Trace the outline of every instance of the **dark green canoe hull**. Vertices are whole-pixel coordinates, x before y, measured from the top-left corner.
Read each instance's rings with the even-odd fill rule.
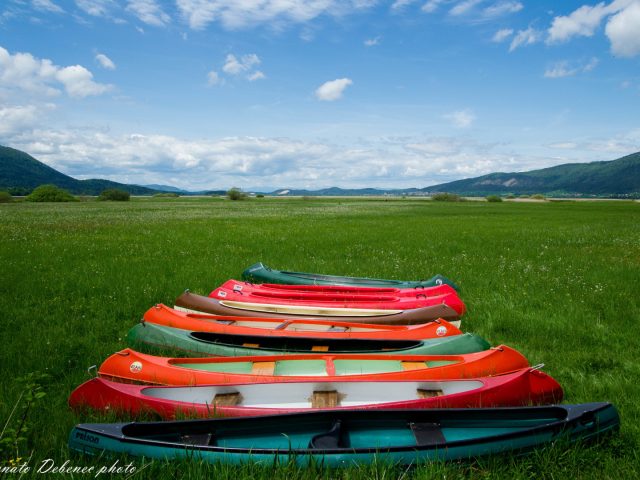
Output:
[[[247,268],[242,274],[242,278],[246,281],[254,283],[268,283],[298,285],[337,285],[357,287],[377,287],[406,289],[413,288],[421,288],[432,287],[444,284],[449,285],[458,291],[459,289],[456,284],[442,275],[436,275],[429,279],[417,281],[405,281],[381,279],[327,275],[298,272],[273,270],[259,262]]]
[[[304,342],[294,339],[283,339],[290,342],[288,348],[267,344],[260,348],[249,346],[267,342],[268,338],[238,337],[231,335],[214,335],[201,332],[194,332],[143,322],[133,327],[129,332],[127,337],[129,345],[142,351],[166,351],[177,350],[184,354],[192,356],[245,356],[312,353],[322,353],[317,350],[312,350],[312,343],[328,346],[327,353],[347,353],[393,355],[401,354],[412,355],[446,355],[470,353],[487,350],[491,345],[477,335],[467,333],[453,336],[415,341],[379,341],[357,340],[341,341],[321,339],[308,339]],[[271,341],[283,340],[275,338]]]
[[[407,465],[424,463],[437,460],[458,460],[505,452],[524,452],[558,441],[571,442],[594,439],[619,428],[619,416],[614,406],[607,403],[538,407],[478,409],[384,410],[351,410],[340,412],[318,412],[258,417],[187,421],[119,424],[80,424],[70,432],[69,449],[88,454],[99,455],[106,452],[161,459],[175,459],[192,458],[209,462],[238,464],[255,463],[270,465],[290,462],[305,465],[315,462],[333,467],[380,462]]]

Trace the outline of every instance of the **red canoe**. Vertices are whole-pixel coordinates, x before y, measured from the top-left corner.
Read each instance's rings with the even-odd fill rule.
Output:
[[[413,298],[422,298],[440,295],[456,294],[456,290],[447,284],[431,287],[424,287],[407,289],[372,287],[354,287],[334,285],[294,285],[272,284],[267,283],[259,284],[234,280],[229,280],[208,295],[214,298],[223,298],[218,295],[218,291],[232,291],[244,294],[255,293],[286,298],[298,298],[303,299],[308,296],[325,297],[329,300],[334,299],[347,299],[355,297],[368,296],[378,297],[383,296],[389,296]]]
[[[273,304],[281,305],[323,307],[371,309],[380,310],[407,310],[444,304],[454,309],[459,315],[463,315],[466,307],[454,289],[446,285],[436,287],[436,292],[432,293],[427,289],[415,292],[412,296],[402,296],[390,294],[367,294],[351,295],[335,294],[323,292],[293,292],[255,288],[229,289],[221,287],[210,293],[210,297],[221,301],[268,305]]]
[[[310,354],[243,357],[174,358],[154,356],[126,349],[116,353],[107,358],[99,368],[98,373],[101,377],[122,382],[130,382],[160,385],[196,385],[203,384],[291,382],[310,381],[318,382],[337,381],[363,381],[461,379],[499,374],[527,367],[529,362],[521,353],[506,346],[500,346],[481,352],[458,355],[426,355]]]
[[[216,415],[231,416],[253,416],[303,412],[321,410],[363,409],[455,408],[471,408],[555,403],[561,401],[563,392],[559,384],[550,376],[531,367],[513,372],[492,377],[429,381],[420,380],[384,382],[295,382],[282,384],[268,383],[185,386],[145,386],[113,382],[102,378],[95,378],[79,386],[70,396],[69,403],[72,408],[89,407],[93,409],[129,413],[135,415],[145,412],[152,412],[170,420],[178,414],[208,417]]]
[[[304,320],[221,316],[199,313],[190,313],[173,309],[163,304],[158,304],[147,311],[143,318],[148,322],[180,329],[225,334],[278,337],[328,338],[343,339],[418,340],[462,334],[459,329],[445,320],[438,320],[428,323],[409,326],[368,324],[323,320]]]

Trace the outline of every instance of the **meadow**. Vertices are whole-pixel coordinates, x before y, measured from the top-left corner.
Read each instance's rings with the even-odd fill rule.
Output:
[[[28,429],[17,453],[5,447],[3,464],[18,456],[34,468],[49,457],[59,465],[69,458],[74,465],[107,465],[113,461],[72,455],[65,446],[73,424],[106,420],[105,415],[72,413],[65,404],[70,391],[91,376],[86,369],[126,346],[123,337],[149,307],[158,302],[169,304],[186,288],[204,294],[231,277],[238,279],[243,269],[259,260],[274,268],[382,278],[417,279],[440,273],[457,282],[469,311],[462,321],[463,330],[477,332],[495,345],[502,343],[515,347],[563,384],[566,402],[612,401],[618,406],[622,424],[620,433],[594,445],[557,445],[525,457],[507,455],[453,464],[438,464],[407,469],[382,464],[334,471],[316,468],[202,465],[195,461],[175,463],[133,461],[137,469],[131,478],[278,478],[409,479],[448,478],[634,478],[640,477],[640,347],[640,202],[443,203],[408,199],[253,199],[235,202],[213,198],[181,198],[177,199],[134,199],[130,202],[84,202],[65,204],[30,204],[25,202],[0,205],[0,340],[0,423],[4,436],[22,420]],[[23,376],[36,372],[49,375],[32,383],[33,403],[26,412]],[[75,474],[72,478],[94,478],[92,474]],[[22,478],[42,476],[33,470]]]

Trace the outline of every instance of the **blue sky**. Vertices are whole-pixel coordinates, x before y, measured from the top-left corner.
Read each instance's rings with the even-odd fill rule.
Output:
[[[640,0],[584,1],[460,0],[5,0],[0,3],[0,144],[22,149],[53,167],[78,178],[105,178],[130,183],[164,183],[190,189],[289,187],[421,187],[497,171],[521,171],[564,163],[614,159],[640,149]]]

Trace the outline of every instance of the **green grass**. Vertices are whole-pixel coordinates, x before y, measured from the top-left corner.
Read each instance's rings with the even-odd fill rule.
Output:
[[[640,475],[638,452],[640,445],[640,348],[640,203],[624,202],[492,203],[479,202],[441,203],[418,200],[266,199],[238,202],[215,199],[182,198],[169,200],[134,199],[127,203],[91,202],[68,204],[41,204],[17,203],[0,205],[0,300],[2,349],[0,355],[0,421],[3,426],[21,392],[16,379],[34,370],[51,374],[44,386],[47,395],[29,417],[28,445],[22,449],[33,465],[48,457],[61,462],[70,457],[65,442],[74,423],[105,420],[98,414],[77,415],[67,409],[66,400],[73,388],[90,377],[85,370],[125,346],[124,338],[128,330],[154,302],[172,303],[185,287],[203,294],[230,278],[238,278],[242,269],[259,260],[275,268],[382,278],[421,279],[440,272],[460,285],[469,310],[462,328],[482,335],[494,344],[505,343],[522,351],[534,365],[539,363],[564,386],[566,402],[612,401],[620,409],[622,433],[599,445],[547,449],[527,457],[504,456],[463,463],[404,470],[382,465],[332,472],[286,467],[272,468],[204,466],[195,462],[170,465],[157,461],[140,471],[135,478],[235,478],[444,478],[632,478]],[[108,461],[71,456],[74,465],[103,465]]]

